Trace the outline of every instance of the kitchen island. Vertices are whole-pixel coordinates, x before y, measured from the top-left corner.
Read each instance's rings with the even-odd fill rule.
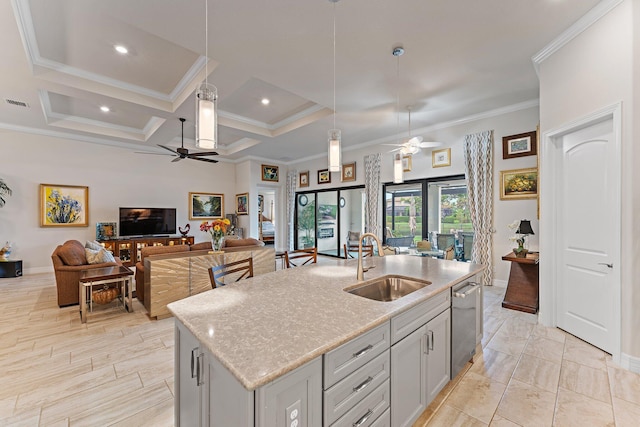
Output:
[[[446,296],[438,305],[450,304],[450,288],[482,271],[484,267],[474,264],[403,255],[372,258],[376,267],[366,272],[364,283],[356,280],[356,260],[333,260],[322,264],[273,272],[178,301],[168,306],[176,319],[176,421],[178,425],[191,424],[192,417],[187,415],[188,411],[199,413],[193,424],[218,425],[276,425],[262,413],[269,397],[262,393],[287,376],[300,377],[297,381],[306,385],[305,399],[322,399],[322,382],[323,357],[374,330],[382,330],[389,354],[391,319],[439,295]],[[387,275],[396,275],[430,281],[429,285],[394,301],[378,302],[343,291]],[[292,421],[302,416],[312,425],[321,425],[323,415],[299,399],[292,399],[299,406],[283,407]],[[225,390],[218,395],[213,389],[217,377]],[[193,375],[197,386],[208,385],[199,391],[188,387]],[[193,400],[199,402],[196,408],[185,408],[186,402]],[[325,373],[324,383],[325,399],[329,387]],[[299,374],[306,368],[312,368],[309,375]],[[360,425],[373,425],[365,420]]]

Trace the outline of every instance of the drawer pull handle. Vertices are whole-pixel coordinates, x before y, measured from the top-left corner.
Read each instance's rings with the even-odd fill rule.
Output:
[[[354,393],[355,392],[358,392],[362,390],[368,386],[373,380],[373,377],[369,376],[367,379],[357,386],[353,388]]]
[[[369,344],[368,346],[359,351],[355,353],[353,353],[353,358],[355,358],[359,357],[363,355],[372,349],[373,349],[373,345]]]
[[[373,412],[370,408],[367,413],[364,415],[357,421],[352,424],[353,427],[358,427],[365,423],[370,417],[373,413]]]

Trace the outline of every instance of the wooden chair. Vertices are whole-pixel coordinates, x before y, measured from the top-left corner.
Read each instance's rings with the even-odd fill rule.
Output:
[[[317,249],[317,247],[310,248],[295,250],[290,252],[285,250],[285,262],[286,268],[298,267],[309,264],[313,264],[317,263]]]
[[[446,260],[454,260],[455,256],[454,249],[454,245],[450,246],[444,250],[444,254],[443,258]]]
[[[214,289],[219,286],[225,286],[224,276],[234,273],[239,273],[232,282],[236,282],[242,279],[253,277],[253,261],[251,257],[245,259],[211,267],[209,270],[209,274],[212,287]]]
[[[353,254],[358,252],[358,245],[353,245],[345,244],[343,245],[344,251],[344,258],[347,259],[351,258],[355,258]],[[363,245],[362,248],[363,257],[372,256],[374,255],[374,245]]]

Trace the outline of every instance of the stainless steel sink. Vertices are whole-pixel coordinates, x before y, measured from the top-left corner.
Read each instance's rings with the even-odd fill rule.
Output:
[[[431,284],[429,281],[422,281],[406,278],[399,276],[385,276],[352,289],[345,289],[346,292],[373,300],[385,302],[396,300]]]

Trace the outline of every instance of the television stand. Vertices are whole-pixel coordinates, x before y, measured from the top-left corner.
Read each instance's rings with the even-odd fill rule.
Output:
[[[171,237],[168,235],[161,236],[149,236],[121,238],[106,240],[99,240],[97,241],[115,256],[119,257],[124,266],[133,266],[141,259],[141,248],[149,246],[162,246],[185,245],[192,245],[194,242],[194,236],[177,236]]]

